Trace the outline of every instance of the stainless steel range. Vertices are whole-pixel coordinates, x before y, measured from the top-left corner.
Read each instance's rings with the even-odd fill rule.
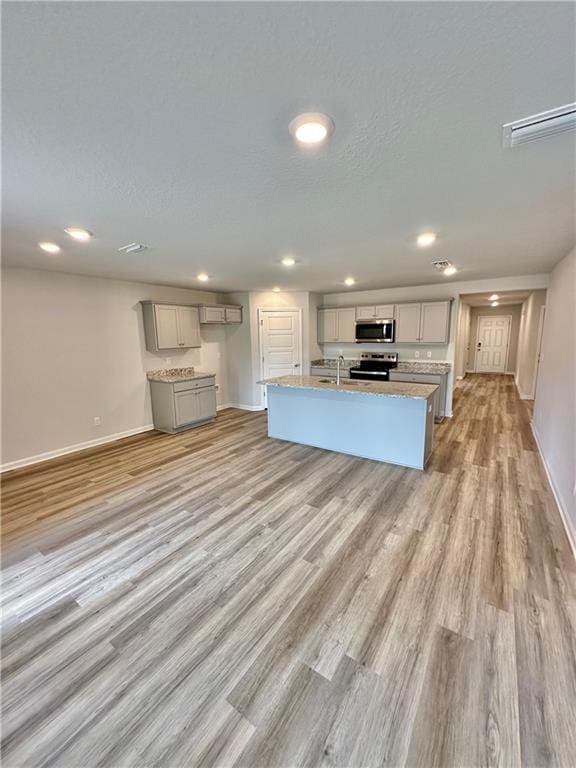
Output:
[[[350,367],[350,379],[362,379],[376,381],[388,381],[390,369],[396,368],[398,363],[398,353],[362,353],[359,366]]]

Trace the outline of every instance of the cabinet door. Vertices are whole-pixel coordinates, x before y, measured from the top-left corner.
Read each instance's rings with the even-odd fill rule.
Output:
[[[423,343],[448,343],[448,337],[450,302],[447,301],[443,302],[430,302],[422,303],[421,308],[421,322],[420,341]]]
[[[339,342],[355,342],[355,330],[356,308],[344,308],[337,310],[337,334]]]
[[[230,307],[226,307],[225,310],[225,319],[227,323],[242,323],[242,311],[240,308]]]
[[[360,320],[367,319],[372,319],[376,317],[376,306],[367,306],[363,307],[356,307],[356,319]]]
[[[396,343],[416,343],[420,341],[420,316],[421,306],[418,302],[417,303],[401,304],[397,305],[397,316],[396,339]]]
[[[203,314],[202,321],[206,323],[226,323],[226,311],[224,307],[212,307],[208,306],[203,308]]]
[[[197,406],[198,418],[202,420],[214,418],[216,414],[216,392],[214,387],[209,387],[207,388],[199,389],[196,394],[197,396]]]
[[[375,317],[379,319],[394,319],[394,305],[377,305],[375,308]]]
[[[336,309],[323,309],[318,311],[318,342],[334,342],[338,341],[338,318]]]
[[[177,348],[180,344],[178,329],[178,313],[179,307],[170,305],[164,305],[158,304],[154,306],[156,326],[157,343],[158,349],[164,349]]]
[[[188,347],[201,347],[199,324],[198,310],[193,307],[178,307],[179,338],[179,346]]]
[[[180,392],[174,392],[175,414],[175,426],[177,427],[200,420],[199,409],[199,404],[197,390],[187,390]]]

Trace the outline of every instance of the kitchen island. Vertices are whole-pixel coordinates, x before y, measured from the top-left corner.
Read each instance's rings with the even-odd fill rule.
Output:
[[[304,444],[370,459],[423,470],[432,451],[434,423],[434,397],[438,388],[434,385],[384,381],[375,382],[343,379],[338,384],[335,380],[309,376],[283,376],[258,382],[267,386],[268,420],[268,437]]]

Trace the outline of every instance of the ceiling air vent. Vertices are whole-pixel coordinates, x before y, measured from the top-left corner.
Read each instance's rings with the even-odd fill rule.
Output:
[[[437,260],[430,263],[437,269],[437,270],[442,271],[451,266],[452,265],[450,261],[444,260]]]
[[[133,242],[122,247],[118,248],[118,251],[124,253],[138,253],[148,249],[149,246],[139,243]]]
[[[512,122],[503,125],[503,147],[514,147],[522,144],[549,137],[576,128],[576,102],[567,105]]]

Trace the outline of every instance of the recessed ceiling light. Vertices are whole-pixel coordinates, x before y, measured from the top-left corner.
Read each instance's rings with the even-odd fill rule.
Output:
[[[347,277],[344,282],[346,286],[351,286],[355,284],[355,279],[351,277]]]
[[[295,258],[291,256],[287,256],[283,258],[281,263],[285,266],[290,267],[290,266],[294,266],[296,262]]]
[[[446,276],[450,276],[454,275],[457,271],[457,268],[453,265],[449,265],[443,270],[443,274]]]
[[[298,116],[292,120],[289,126],[290,134],[300,143],[307,146],[316,146],[325,141],[334,129],[334,124],[330,117],[321,113],[305,113]]]
[[[281,288],[279,287],[273,287],[272,291],[276,293],[281,292]]]
[[[495,301],[499,299],[499,295],[497,294],[492,294],[489,298],[490,301]]]
[[[492,303],[491,301],[491,306],[494,307],[495,307],[499,306],[499,302],[497,301],[493,301]]]
[[[75,239],[79,241],[87,241],[92,238],[93,234],[86,229],[74,227],[73,227],[63,229],[70,236]]]
[[[202,272],[197,275],[197,279],[202,282],[205,282],[209,280],[209,278],[208,274]]]
[[[43,241],[38,243],[39,247],[43,250],[49,253],[54,254],[59,253],[61,249],[57,244],[50,242]]]
[[[436,234],[432,232],[425,232],[418,235],[416,243],[420,247],[428,247],[432,245],[436,240]]]

